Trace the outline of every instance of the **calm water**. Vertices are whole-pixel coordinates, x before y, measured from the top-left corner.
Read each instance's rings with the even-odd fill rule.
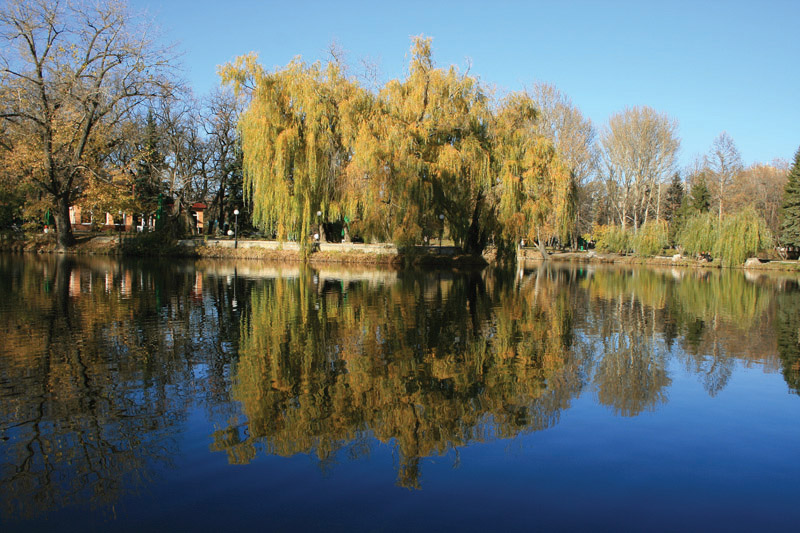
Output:
[[[800,287],[796,278],[745,275],[740,272],[591,268],[536,269],[506,274],[404,273],[353,268],[304,269],[245,263],[127,262],[0,256],[0,527],[3,531],[68,530],[140,531],[144,529],[227,530],[248,525],[263,530],[725,530],[796,530],[800,517]]]

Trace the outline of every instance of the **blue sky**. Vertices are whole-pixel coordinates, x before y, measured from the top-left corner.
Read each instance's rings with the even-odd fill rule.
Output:
[[[522,89],[535,81],[548,81],[564,91],[600,130],[610,115],[632,105],[648,105],[677,119],[682,143],[680,158],[682,164],[708,151],[714,138],[724,130],[732,136],[746,164],[792,158],[800,143],[800,0],[660,2],[607,2],[407,1],[390,2],[207,0],[129,0],[134,11],[146,10],[161,28],[166,40],[176,42],[183,55],[185,78],[200,96],[217,84],[216,66],[253,50],[268,69],[282,66],[298,55],[309,61],[325,59],[328,46],[334,39],[354,65],[365,57],[379,65],[382,81],[404,76],[411,36],[423,34],[433,38],[434,59],[439,66],[471,64],[471,72],[500,93]]]

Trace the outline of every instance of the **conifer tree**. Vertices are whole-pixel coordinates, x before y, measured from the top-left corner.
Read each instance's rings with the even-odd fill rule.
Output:
[[[160,173],[163,169],[165,156],[160,145],[160,134],[153,110],[149,109],[146,117],[141,145],[141,158],[138,162],[135,181],[135,197],[140,209],[148,213],[156,209],[158,195],[161,191],[161,182]]]
[[[676,172],[673,176],[671,183],[666,192],[666,203],[664,207],[664,214],[667,221],[672,221],[681,207],[684,195],[684,189],[680,174]]]
[[[668,242],[673,245],[686,217],[686,197],[683,184],[679,174],[677,171],[673,176],[671,183],[666,192],[666,200],[664,208],[664,212],[665,218],[668,223]]]
[[[704,213],[710,209],[710,202],[711,196],[705,178],[702,174],[692,187],[691,194],[691,206],[699,212]]]
[[[794,163],[789,173],[785,189],[784,198],[782,208],[780,233],[781,231],[781,242],[786,246],[800,247],[800,149],[795,153]]]

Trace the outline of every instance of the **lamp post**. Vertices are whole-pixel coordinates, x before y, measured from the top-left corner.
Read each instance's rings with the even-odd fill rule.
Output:
[[[234,212],[235,218],[235,233],[234,231],[235,239],[235,248],[238,248],[238,220],[239,210],[235,208]]]
[[[318,236],[318,241],[322,241],[323,231],[322,233],[321,218],[322,212],[323,211],[319,210],[316,212],[318,224],[318,230],[317,232]]]
[[[234,290],[232,302],[232,306],[234,310],[237,310],[238,306],[238,302],[236,294],[237,293],[238,275],[237,269],[235,265],[234,270],[234,284],[233,288]]]
[[[440,223],[440,241],[439,246],[441,250],[442,245],[442,241],[444,228],[444,221],[445,215],[440,213],[439,217]]]

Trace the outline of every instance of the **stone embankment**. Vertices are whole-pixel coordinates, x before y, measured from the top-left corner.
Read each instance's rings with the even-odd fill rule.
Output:
[[[338,243],[315,243],[312,253],[304,254],[299,243],[262,240],[243,240],[198,238],[181,240],[167,251],[153,250],[148,255],[163,255],[205,258],[255,259],[286,262],[334,263],[347,264],[447,267],[471,268],[484,266],[494,261],[493,251],[489,250],[481,257],[464,255],[459,248],[451,246],[419,246],[401,249],[392,244]],[[644,265],[703,268],[720,268],[724,266],[719,260],[696,259],[680,255],[648,257],[580,251],[576,252],[553,252],[548,254],[548,261],[555,263],[582,263]],[[80,236],[77,243],[69,253],[86,254],[121,255],[120,235],[102,235],[97,236]],[[41,235],[31,239],[0,242],[0,250],[10,251],[48,253],[56,251],[54,235]],[[781,261],[750,258],[742,267],[749,270],[774,270],[800,272],[800,261]],[[544,261],[537,247],[527,247],[517,250],[517,259],[523,264]]]

